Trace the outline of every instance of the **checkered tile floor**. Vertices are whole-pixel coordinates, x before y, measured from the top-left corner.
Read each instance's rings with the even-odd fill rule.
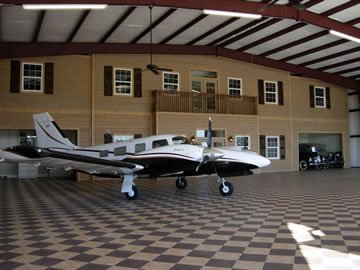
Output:
[[[175,179],[140,179],[135,181],[141,190],[140,198],[136,201],[129,201],[120,193],[121,185],[118,181],[74,182],[56,179],[26,180],[0,180],[0,269],[170,269],[330,269],[347,270],[360,268],[360,169],[354,169],[265,174],[229,179],[234,185],[235,191],[231,197],[221,197],[215,177],[189,178],[187,190],[176,190]]]

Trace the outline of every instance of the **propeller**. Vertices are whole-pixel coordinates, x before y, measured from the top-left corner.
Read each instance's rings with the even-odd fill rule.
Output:
[[[152,72],[156,75],[158,75],[161,73],[158,71],[172,71],[172,69],[162,68],[152,63],[152,28],[152,10],[153,6],[151,5],[149,6],[150,14],[150,65],[149,63],[146,67],[146,70],[148,70]]]
[[[301,0],[289,0],[288,3],[289,4],[297,10],[300,11],[304,10],[307,7],[299,2],[301,2]],[[263,12],[278,2],[280,0],[272,0],[262,8],[261,7],[260,11]],[[261,1],[264,2],[266,2],[266,0]]]
[[[210,116],[209,118],[207,134],[207,149],[206,147],[203,151],[203,158],[201,162],[199,164],[196,169],[196,173],[201,168],[204,163],[212,162],[224,156],[224,153],[220,151],[213,149],[211,149],[212,141],[212,121]],[[216,169],[214,165],[215,171]]]

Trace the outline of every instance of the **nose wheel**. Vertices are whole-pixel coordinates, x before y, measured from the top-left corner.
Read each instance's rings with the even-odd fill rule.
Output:
[[[219,178],[218,181],[221,182],[220,187],[219,185],[219,190],[221,194],[221,195],[225,196],[229,196],[233,194],[234,189],[233,185],[229,182],[225,181],[225,179],[223,178]]]
[[[128,200],[136,200],[138,197],[140,192],[139,188],[137,188],[133,183],[132,188],[132,190],[131,191],[126,193],[126,196]]]
[[[187,181],[185,177],[178,177],[178,179],[176,181],[176,187],[179,189],[185,189],[187,185]]]

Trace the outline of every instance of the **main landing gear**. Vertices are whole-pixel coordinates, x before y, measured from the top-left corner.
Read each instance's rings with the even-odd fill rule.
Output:
[[[218,182],[221,183],[219,187],[219,192],[220,190],[221,195],[225,196],[229,196],[233,194],[234,189],[233,185],[229,182],[227,182],[224,178],[220,178],[218,175]],[[179,189],[185,189],[187,186],[187,182],[186,178],[182,176],[183,177],[178,177],[176,181],[176,187]]]

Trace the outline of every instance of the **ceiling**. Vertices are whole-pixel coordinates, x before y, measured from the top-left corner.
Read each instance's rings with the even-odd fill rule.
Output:
[[[312,77],[360,91],[360,44],[328,34],[331,29],[360,38],[360,0],[305,0],[300,2],[307,8],[299,12],[285,0],[280,0],[274,5],[264,11],[260,11],[270,0],[243,1],[239,0],[184,0],[180,1],[160,0],[110,0],[106,1],[88,0],[68,1],[70,0],[52,1],[0,0],[0,54],[0,58],[9,58],[54,55],[108,53],[149,53],[150,30],[149,23],[149,5],[153,5],[153,52],[158,53],[214,55],[227,57],[256,64],[282,69],[299,75]],[[34,11],[24,10],[21,5],[29,3],[106,3],[110,5],[104,10],[78,10]],[[261,14],[264,18],[257,20],[203,14],[203,9],[208,9],[243,12]]]

